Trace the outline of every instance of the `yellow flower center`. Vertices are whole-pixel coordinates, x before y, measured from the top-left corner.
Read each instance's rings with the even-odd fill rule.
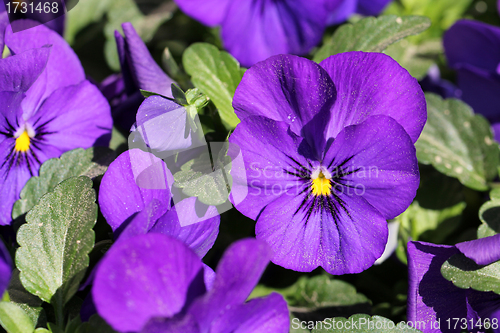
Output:
[[[312,179],[312,193],[317,196],[324,195],[322,196],[327,196],[331,194],[331,188],[332,186],[329,178],[328,180],[320,170],[318,177]]]
[[[29,150],[30,144],[30,137],[27,132],[26,129],[16,140],[15,146],[15,150],[21,152],[25,152]]]

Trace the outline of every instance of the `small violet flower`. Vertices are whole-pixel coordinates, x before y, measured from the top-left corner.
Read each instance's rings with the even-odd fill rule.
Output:
[[[301,271],[311,271],[321,265],[330,274],[358,273],[371,266],[383,253],[388,237],[387,219],[391,219],[405,211],[415,196],[419,183],[419,174],[414,143],[419,136],[426,120],[426,105],[424,95],[417,81],[388,55],[375,53],[351,52],[332,56],[318,64],[306,59],[290,55],[274,56],[250,68],[245,74],[234,95],[233,106],[240,122],[228,141],[241,149],[244,167],[232,167],[233,185],[231,199],[237,210],[256,221],[256,237],[266,241],[274,251],[273,262],[286,268]]]
[[[95,145],[108,145],[111,135],[112,121],[109,105],[96,86],[87,81],[82,67],[75,53],[60,35],[44,26],[40,25],[33,28],[15,33],[8,26],[5,36],[5,42],[12,55],[0,60],[0,184],[2,190],[2,199],[0,203],[0,225],[10,225],[13,204],[18,199],[21,190],[29,178],[37,175],[41,164],[48,159],[58,157],[66,151],[77,148],[88,148]]]
[[[236,242],[226,250],[217,267],[215,279],[211,288],[207,288],[203,281],[203,265],[199,257],[181,241],[171,237],[154,233],[135,237],[114,245],[106,254],[98,267],[92,292],[98,313],[118,332],[168,333],[220,333],[224,332],[259,333],[284,333],[289,331],[289,315],[286,303],[281,295],[273,293],[264,298],[253,299],[244,303],[259,280],[271,256],[271,251],[265,243],[254,239],[247,239]]]
[[[122,24],[122,28],[124,33],[124,37],[116,30],[115,35],[120,63],[121,71],[121,75],[113,75],[104,80],[101,84],[101,89],[103,93],[108,99],[111,105],[113,118],[123,130],[128,131],[131,127],[135,120],[137,110],[144,99],[139,89],[154,92],[172,98],[171,85],[174,81],[166,74],[154,60],[148,50],[145,44],[135,30],[131,23],[127,22]]]
[[[457,71],[457,85],[462,92],[461,99],[472,107],[474,111],[486,117],[492,125],[495,139],[500,142],[500,28],[476,21],[468,20],[459,20],[444,34],[443,41],[445,53],[450,67]]]
[[[479,265],[488,265],[500,259],[500,248],[497,244],[500,240],[500,234],[497,235],[457,244],[454,246],[433,244],[421,242],[408,242],[408,263],[409,281],[407,319],[414,323],[425,323],[425,327],[420,324],[420,329],[425,333],[436,332],[457,333],[462,332],[462,327],[477,332],[483,331],[476,324],[480,322],[482,326],[487,320],[494,332],[500,332],[500,295],[490,292],[483,292],[470,289],[462,289],[455,286],[452,282],[445,279],[441,274],[441,265],[453,255],[461,253]],[[458,326],[457,323],[455,317],[459,319]],[[476,323],[473,327],[470,323]]]
[[[328,14],[326,0],[291,0],[285,1],[259,0],[175,0],[182,11],[204,24],[208,26],[220,26],[223,45],[243,66],[248,67],[273,55],[288,53],[303,55],[307,53],[320,42],[325,28]],[[334,0],[336,4],[341,0]]]

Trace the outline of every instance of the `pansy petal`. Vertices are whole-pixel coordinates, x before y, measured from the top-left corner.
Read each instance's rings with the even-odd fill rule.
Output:
[[[462,64],[468,64],[477,68],[483,69],[491,73],[495,73],[500,59],[500,28],[482,22],[471,20],[459,20],[444,34],[443,43],[446,56],[450,67],[455,68]]]
[[[46,144],[55,146],[64,151],[74,149],[79,147],[86,148],[96,145],[108,146],[111,136],[112,120],[108,103],[96,86],[95,86],[88,81],[84,81],[80,84],[59,89],[53,92],[43,103],[38,111],[33,116],[30,121],[36,133],[44,133],[43,138]]]
[[[383,253],[387,240],[388,233],[386,219],[362,198],[353,194],[352,198],[346,195],[332,196],[318,196],[310,195],[310,188],[307,184],[302,195],[292,189],[267,206],[260,215],[256,225],[256,237],[269,243],[275,254],[271,262],[286,268],[304,272],[309,272],[321,265],[328,273],[337,275],[351,273],[358,273],[370,267]]]
[[[81,82],[85,79],[83,68],[76,54],[62,37],[54,31],[43,25],[38,25],[29,29],[20,31],[13,33],[11,27],[7,28],[5,36],[5,43],[14,54],[18,54],[24,51],[35,48],[39,48],[47,45],[51,45],[51,51],[47,65],[43,73],[32,88],[29,95],[29,99],[25,102],[27,111],[36,109],[40,102],[51,94],[55,90],[59,88],[77,84]],[[25,20],[26,24],[34,21]]]
[[[183,307],[192,283],[204,271],[200,258],[180,241],[170,237],[154,233],[138,236],[113,245],[102,260],[97,270],[92,290],[92,294],[98,313],[116,330],[123,332],[139,332],[152,317],[171,317],[178,313]]]
[[[169,208],[171,197],[170,187],[173,182],[173,177],[163,161],[151,154],[134,148],[123,153],[114,161],[110,165],[103,177],[101,182],[99,194],[99,205],[103,215],[113,230],[115,230],[133,214],[143,210],[154,198]],[[137,182],[139,177],[143,177],[140,180],[147,183],[146,179],[153,183],[164,184],[163,189],[151,189],[139,186]]]
[[[5,46],[4,41],[4,33],[6,28],[9,24],[9,18],[7,13],[5,9],[4,2],[0,3],[0,49],[3,52]]]
[[[51,51],[51,46],[46,46],[41,48],[28,50],[8,57],[0,60],[0,71],[2,74],[0,77],[0,91],[25,92],[29,89],[38,78],[45,68]]]
[[[207,206],[200,203],[197,205],[197,197],[189,197],[175,204],[168,212],[158,219],[155,225],[151,228],[150,232],[155,232],[165,234],[176,238],[182,241],[194,251],[202,258],[212,247],[217,237],[219,230],[220,217],[215,206]],[[179,221],[188,222],[188,225],[182,226]],[[198,212],[198,205],[206,206]]]
[[[231,173],[233,184],[231,191],[232,198],[239,197],[245,197],[237,202],[233,199],[233,203],[240,212],[255,220],[263,208],[292,187],[296,188],[304,182],[303,178],[310,179],[306,167],[308,163],[307,159],[298,153],[298,148],[304,140],[288,130],[288,124],[284,122],[277,122],[267,118],[255,116],[246,118],[238,125],[228,141],[241,152],[243,163],[233,166]]]
[[[0,241],[0,294],[4,294],[9,284],[12,272],[12,260],[10,255],[8,251],[3,242]]]
[[[136,85],[132,76],[131,69],[128,64],[127,59],[127,54],[126,43],[124,38],[119,32],[115,30],[115,39],[117,46],[117,50],[120,63],[121,74],[123,79],[124,87],[127,95],[132,95],[136,90],[140,89]]]
[[[325,155],[323,165],[328,165],[332,175],[333,187],[346,193],[350,192],[361,197],[382,213],[386,219],[391,219],[405,211],[414,199],[419,183],[419,173],[415,147],[405,130],[392,118],[385,116],[372,116],[358,125],[348,126],[341,131]]]
[[[330,75],[337,89],[337,100],[331,111],[332,115],[328,129],[328,137],[335,137],[346,126],[360,123],[372,115],[385,115],[394,118],[406,131],[411,136],[413,143],[417,140],[423,128],[427,118],[425,97],[417,80],[413,77],[391,57],[381,53],[349,52],[332,56],[319,63]]]
[[[219,25],[223,20],[226,14],[229,3],[231,3],[231,0],[175,0],[176,3],[183,12],[204,24],[208,26],[212,26]]]
[[[286,122],[294,133],[305,138],[316,154],[321,153],[325,143],[325,127],[330,116],[330,109],[336,100],[336,89],[328,74],[317,64],[307,59],[289,55],[278,55],[270,58],[255,65],[246,72],[240,84],[236,90],[233,102],[236,114],[242,120],[250,116],[262,116],[278,121]]]
[[[492,331],[496,333],[500,333],[500,329],[499,325],[492,325],[490,324],[496,322],[497,324],[500,320],[500,295],[493,292],[482,292],[471,289],[468,290],[467,298],[468,302],[471,306],[477,313],[482,322],[484,323],[486,319],[489,319],[490,325],[492,326]],[[477,323],[480,321],[476,320],[473,322]]]
[[[465,64],[459,66],[457,72],[457,83],[462,92],[461,99],[472,107],[476,113],[478,113],[484,116],[491,121],[495,122],[500,120],[500,115],[498,107],[500,104],[500,80],[497,74],[489,73],[479,68]]]
[[[170,318],[154,318],[149,321],[146,325],[140,332],[143,333],[199,333],[201,332],[195,319],[192,315],[188,314],[180,317]]]
[[[334,0],[328,0],[329,4],[330,12],[328,19],[327,18],[328,25],[340,24],[347,20],[356,10],[357,0],[340,0],[342,1]]]
[[[378,16],[384,9],[392,0],[358,0],[356,11],[359,14],[367,16]]]
[[[479,265],[488,265],[496,261],[500,260],[500,234],[495,235],[470,241],[468,241],[456,244],[456,247],[467,257],[475,261]]]
[[[171,85],[174,81],[166,75],[152,57],[143,41],[137,33],[131,23],[127,22],[122,24],[122,26],[125,36],[127,56],[128,63],[130,67],[130,71],[136,82],[137,86],[141,89],[154,92],[172,98]]]
[[[409,278],[408,297],[407,320],[415,324],[418,322],[425,322],[426,328],[425,333],[435,333],[461,332],[460,327],[453,328],[443,325],[448,319],[457,318],[467,318],[467,313],[466,290],[455,287],[452,282],[445,279],[441,274],[441,266],[448,258],[460,252],[454,246],[438,245],[428,243],[412,241],[408,243],[408,272]],[[433,327],[438,320],[441,322],[441,330]]]
[[[273,55],[290,53],[297,54],[306,54],[316,45],[320,42],[325,27],[327,11],[323,0],[316,0],[304,1],[300,0],[256,2],[251,0],[241,0],[230,3],[224,20],[221,26],[221,33],[224,46],[243,66],[248,67]]]
[[[217,267],[216,272],[216,276],[212,288],[202,297],[194,301],[189,311],[197,320],[200,328],[204,328],[206,332],[212,321],[220,315],[227,307],[243,303],[247,298],[259,280],[272,255],[270,248],[264,242],[253,239],[245,239],[234,243],[226,250]]]
[[[261,298],[253,299],[244,304],[237,305],[226,310],[223,315],[215,320],[211,326],[211,332],[224,333],[253,333],[257,332],[262,333],[285,333],[289,332],[290,326],[289,313],[287,304],[282,295],[273,292],[265,298]]]

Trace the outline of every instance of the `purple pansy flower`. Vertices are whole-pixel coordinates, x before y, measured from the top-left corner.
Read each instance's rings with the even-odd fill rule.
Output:
[[[113,118],[124,130],[128,131],[131,127],[135,120],[137,110],[144,99],[139,89],[145,90],[157,93],[172,98],[171,85],[174,81],[166,74],[154,60],[148,50],[145,44],[135,30],[131,23],[127,22],[122,24],[122,27],[125,37],[115,30],[115,35],[120,63],[121,71],[121,75],[113,75],[104,80],[101,84],[101,89],[110,102],[112,109]]]
[[[342,1],[334,0],[329,0],[329,6],[330,14],[328,20],[328,24],[338,24],[343,22],[348,19],[351,15],[355,13],[367,16],[375,16],[379,15],[392,0],[340,0]]]
[[[438,66],[434,64],[429,69],[426,76],[419,82],[424,92],[431,92],[440,95],[443,99],[452,98],[460,98],[462,93],[454,84],[447,80],[441,78],[441,74]]]
[[[101,182],[99,194],[99,204],[103,215],[115,233],[119,241],[138,235],[148,233],[162,233],[178,238],[189,246],[202,258],[213,245],[217,237],[220,219],[216,208],[212,206],[207,206],[197,202],[195,197],[186,198],[173,205],[171,189],[173,178],[165,163],[154,155],[137,149],[133,149],[122,153],[115,161],[111,163]]]
[[[285,1],[257,0],[175,0],[183,12],[208,26],[220,26],[223,45],[242,65],[248,67],[273,55],[286,53],[299,54],[306,54],[320,42],[326,25],[327,11],[325,0],[289,0]]]
[[[496,141],[500,141],[500,28],[476,21],[468,20],[459,20],[446,32],[443,39],[444,49],[450,67],[457,71],[457,83],[462,92],[461,99],[471,106],[475,112],[483,115],[491,122]]]
[[[3,190],[0,205],[0,225],[10,224],[13,203],[19,198],[20,191],[29,178],[37,175],[41,164],[48,159],[58,157],[66,151],[77,148],[86,148],[96,145],[108,145],[111,135],[112,122],[109,105],[98,89],[85,79],[84,71],[76,55],[62,37],[45,26],[42,25],[13,34],[9,26],[5,35],[5,42],[12,55],[0,60],[0,162],[0,186]]]
[[[369,267],[381,256],[387,241],[387,221],[403,212],[413,200],[419,183],[419,173],[414,144],[421,132],[426,120],[426,105],[423,93],[417,81],[393,59],[383,54],[358,52],[350,52],[332,56],[318,64],[300,57],[280,55],[259,63],[246,72],[234,96],[233,106],[241,122],[228,141],[240,147],[245,166],[232,168],[233,185],[231,197],[236,208],[245,215],[257,221],[256,237],[267,241],[274,250],[273,262],[286,268],[302,271],[311,271],[320,265],[331,274],[357,273]],[[240,194],[243,190],[248,192],[243,199]]]
[[[284,333],[289,331],[289,315],[286,303],[281,295],[274,293],[266,297],[245,301],[259,280],[271,256],[271,251],[265,243],[254,239],[247,239],[236,242],[228,248],[218,265],[213,285],[208,291],[203,281],[203,265],[199,257],[181,241],[161,234],[148,234],[129,239],[113,246],[106,254],[98,268],[92,292],[98,312],[114,329],[120,332],[131,332],[208,333],[237,332]]]
[[[461,253],[473,260],[480,265],[488,265],[500,259],[500,248],[498,244],[500,240],[500,234],[497,235],[457,244],[454,246],[433,244],[421,242],[408,242],[408,265],[409,279],[407,321],[425,323],[424,328],[420,323],[420,329],[425,333],[437,332],[458,333],[462,331],[461,325],[469,325],[469,330],[476,332],[482,332],[481,327],[472,327],[470,323],[484,323],[485,319],[489,320],[490,324],[497,323],[492,327],[494,332],[500,332],[500,295],[490,292],[483,292],[470,289],[460,289],[441,275],[441,265],[453,255]],[[455,326],[455,318],[459,318],[459,323]]]

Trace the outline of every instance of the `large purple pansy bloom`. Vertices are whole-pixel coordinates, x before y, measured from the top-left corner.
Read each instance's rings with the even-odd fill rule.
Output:
[[[272,253],[266,243],[253,239],[249,239],[238,241],[228,248],[218,265],[213,285],[208,292],[203,282],[203,264],[197,255],[183,243],[176,239],[161,234],[148,234],[129,239],[113,246],[102,260],[97,271],[92,292],[98,313],[118,332],[143,332],[196,333],[247,332],[275,333],[288,332],[289,322],[287,305],[282,296],[274,293],[266,297],[245,302],[267,265]]]
[[[0,225],[10,224],[12,207],[26,181],[32,176],[38,175],[39,167],[45,160],[56,157],[69,150],[81,147],[86,148],[96,145],[108,145],[110,139],[112,123],[109,104],[97,88],[85,79],[84,71],[76,55],[62,37],[45,26],[42,25],[13,34],[9,26],[5,36],[5,43],[13,55],[0,60],[0,186],[2,190],[2,199],[0,203]]]
[[[462,92],[461,99],[471,106],[475,112],[483,115],[491,122],[496,140],[500,142],[500,28],[476,21],[468,20],[459,20],[446,32],[443,39],[444,49],[449,65],[457,71],[457,83]]]
[[[457,244],[454,246],[433,244],[421,242],[408,242],[408,262],[409,282],[407,315],[408,321],[419,324],[419,329],[426,333],[460,333],[462,325],[469,325],[468,330],[478,331],[478,327],[472,327],[470,322],[484,324],[486,318],[491,324],[497,323],[491,326],[494,332],[500,332],[500,295],[490,292],[482,292],[471,289],[460,289],[441,275],[441,265],[453,255],[460,253],[473,260],[480,265],[490,264],[500,259],[500,249],[498,245],[500,234],[476,240]],[[458,326],[457,323],[455,317],[459,319]]]
[[[123,153],[111,164],[103,177],[100,187],[99,196],[99,204],[103,215],[113,230],[119,242],[137,235],[148,233],[160,233],[169,235],[182,241],[194,250],[200,257],[204,256],[213,245],[217,237],[218,233],[220,218],[215,207],[204,205],[196,201],[194,196],[178,202],[174,207],[170,189],[173,182],[173,178],[165,163],[154,155],[137,149],[133,149]]]
[[[328,24],[338,24],[343,22],[349,18],[352,14],[356,13],[367,16],[376,16],[380,14],[384,9],[392,0],[340,0],[342,1],[334,0],[329,0],[328,3],[330,14],[328,20]]]
[[[145,44],[135,30],[131,23],[127,22],[122,24],[122,28],[124,33],[124,37],[116,30],[115,35],[120,63],[121,71],[121,75],[114,75],[107,78],[101,85],[101,89],[110,102],[112,107],[112,112],[114,120],[127,132],[135,121],[136,113],[140,105],[144,99],[139,89],[145,90],[157,93],[172,98],[171,85],[174,81],[166,74],[154,60],[148,50]]]
[[[220,25],[224,47],[244,66],[248,67],[273,55],[288,53],[303,55],[307,53],[320,42],[326,25],[327,13],[325,0],[256,0],[175,0],[181,9],[188,15],[198,20],[205,25],[212,26]]]
[[[320,265],[331,274],[357,273],[369,267],[382,255],[387,239],[387,220],[401,214],[413,200],[419,183],[419,173],[414,145],[426,121],[426,105],[424,95],[417,81],[403,68],[388,56],[376,53],[351,52],[333,56],[318,64],[303,58],[289,55],[275,56],[254,66],[247,71],[235,93],[233,105],[241,121],[228,141],[240,147],[245,167],[233,167],[231,174],[233,178],[232,200],[236,208],[245,215],[257,221],[256,232],[257,238],[266,240],[274,250],[273,263],[299,271],[311,271]],[[243,190],[249,191],[243,199],[240,194]]]

